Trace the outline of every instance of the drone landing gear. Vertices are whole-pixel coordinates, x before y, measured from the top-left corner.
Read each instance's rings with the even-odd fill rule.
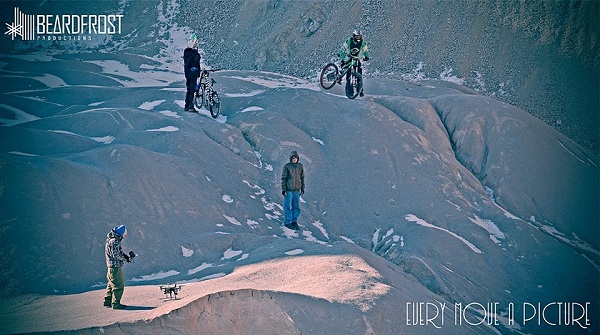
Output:
[[[163,292],[165,295],[165,299],[168,297],[170,300],[175,299],[173,300],[177,300],[177,296],[183,285],[179,285],[175,284],[172,286],[168,286],[170,285],[164,286],[160,286],[160,288]]]

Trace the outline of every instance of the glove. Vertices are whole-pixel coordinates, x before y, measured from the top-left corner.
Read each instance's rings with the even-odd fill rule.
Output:
[[[301,190],[300,194],[303,195],[304,195],[304,189],[301,189]]]
[[[364,60],[365,61],[369,61],[369,57],[366,57],[365,55]]]
[[[282,195],[285,196],[287,195],[287,192],[286,191],[282,191]]]
[[[124,257],[127,263],[130,263],[131,262],[130,257],[126,254],[124,254]]]
[[[344,60],[343,59],[340,63],[340,67],[344,67],[345,63],[346,64]]]
[[[198,69],[199,68],[193,67],[191,69],[192,72],[196,72]]]

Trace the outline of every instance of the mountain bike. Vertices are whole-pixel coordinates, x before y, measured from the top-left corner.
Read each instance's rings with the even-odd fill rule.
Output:
[[[362,76],[358,71],[359,59],[358,55],[360,51],[356,48],[353,48],[350,53],[351,58],[349,62],[341,67],[341,71],[335,63],[328,63],[322,70],[320,76],[320,83],[321,87],[327,90],[332,88],[336,83],[341,84],[342,79],[349,73],[349,77],[347,80],[345,92],[348,98],[353,99],[357,97],[362,90]]]
[[[200,76],[197,84],[197,88],[194,99],[194,103],[197,108],[202,108],[203,105],[209,110],[212,117],[217,118],[220,112],[221,106],[221,102],[219,98],[218,93],[213,89],[213,85],[217,82],[212,78],[210,77],[209,73],[217,71],[219,70],[203,70]]]

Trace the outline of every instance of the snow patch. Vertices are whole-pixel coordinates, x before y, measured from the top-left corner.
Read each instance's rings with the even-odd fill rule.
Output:
[[[301,254],[305,252],[304,251],[303,249],[295,249],[288,251],[283,254],[285,254],[290,256],[295,255]]]
[[[174,132],[179,130],[179,128],[174,126],[168,126],[157,129],[153,129],[145,130],[148,132]]]
[[[241,250],[233,250],[232,247],[230,247],[224,252],[224,256],[220,259],[223,260],[227,260],[237,256],[243,253],[243,251]]]
[[[191,257],[194,253],[194,251],[190,249],[188,249],[183,246],[181,246],[183,257]]]
[[[321,224],[320,220],[318,220],[314,222],[311,224],[321,231],[322,235],[329,239],[329,236],[327,232],[324,228],[322,222]]]
[[[223,215],[229,222],[235,225],[241,226],[242,224],[237,220],[233,217],[228,217],[230,216]]]
[[[105,136],[103,137],[91,137],[91,139],[97,142],[105,144],[111,144],[115,139],[115,137],[111,136]]]
[[[167,100],[155,100],[157,101],[153,101],[145,102],[138,107],[139,109],[148,110],[148,111],[154,109],[154,107],[155,107],[161,104]]]
[[[235,98],[240,97],[251,97],[259,94],[265,92],[264,90],[255,90],[250,92],[244,93],[225,93],[224,96],[229,97]]]
[[[320,145],[324,145],[324,142],[321,140],[317,138],[313,137],[312,136],[312,140],[320,144]]]
[[[469,241],[468,241],[464,238],[452,232],[447,230],[428,223],[426,221],[419,218],[412,214],[407,214],[405,217],[406,220],[410,222],[414,222],[424,227],[436,229],[445,232],[458,239],[468,246],[474,252],[479,254],[484,253]]]
[[[16,151],[9,151],[11,152],[7,152],[10,154],[23,156],[34,157],[38,157],[39,155],[27,153]]]
[[[130,281],[136,282],[141,281],[149,281],[154,280],[161,279],[177,275],[181,272],[179,272],[175,270],[171,270],[166,272],[160,271],[157,273],[148,275],[144,275],[138,278],[132,278]]]
[[[446,68],[441,74],[440,72],[439,78],[444,81],[455,83],[460,85],[464,85],[465,80],[456,76],[452,74],[453,70],[452,68]]]
[[[242,113],[254,111],[259,111],[264,110],[264,108],[256,106],[250,106],[240,111],[239,113]]]
[[[221,273],[223,272],[219,273],[218,273],[206,276],[199,279],[199,281],[202,281],[210,279],[218,278],[226,276],[226,273]]]
[[[260,72],[265,74],[265,76],[249,76],[245,77],[235,76],[229,76],[229,78],[244,81],[251,82],[255,84],[269,88],[294,88],[309,89],[315,91],[320,91],[316,84],[297,78],[290,76],[283,75],[274,73],[264,72]]]
[[[327,242],[322,241],[313,236],[311,231],[305,230],[302,233],[302,234],[305,238],[306,241],[318,243],[323,245],[327,245]]]
[[[178,113],[167,110],[163,111],[160,111],[159,113],[166,116],[171,117],[177,118],[180,119],[182,118]]]
[[[253,229],[257,227],[258,225],[259,227],[259,223],[256,221],[249,219],[247,219],[247,222],[246,222],[248,226],[249,226]]]
[[[339,237],[345,241],[349,243],[355,244],[355,242],[349,238],[341,235]]]
[[[499,239],[504,239],[504,235],[499,229],[491,220],[483,219],[482,219],[475,215],[475,218],[469,218],[472,222],[481,227],[485,229],[490,235],[490,239],[495,243],[499,245],[500,243]]]
[[[213,267],[213,265],[214,264],[210,263],[203,262],[201,265],[192,269],[188,270],[188,275],[191,275],[201,271],[205,269]]]

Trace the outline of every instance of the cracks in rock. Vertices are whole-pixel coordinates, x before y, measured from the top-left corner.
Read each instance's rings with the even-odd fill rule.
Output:
[[[447,135],[447,139],[455,159],[462,166],[474,176],[484,190],[487,188],[494,190],[488,185],[486,185],[485,180],[487,176],[485,172],[485,167],[486,167],[489,154],[489,149],[483,138],[483,134],[481,132],[479,135],[482,142],[483,151],[481,153],[481,157],[479,160],[479,171],[475,171],[476,169],[474,165],[465,160],[469,157],[462,157],[460,145],[455,137],[456,129],[451,130],[448,124],[448,118],[451,113],[444,113],[435,102],[430,102],[430,104],[438,116],[441,124],[444,128],[444,130]]]

